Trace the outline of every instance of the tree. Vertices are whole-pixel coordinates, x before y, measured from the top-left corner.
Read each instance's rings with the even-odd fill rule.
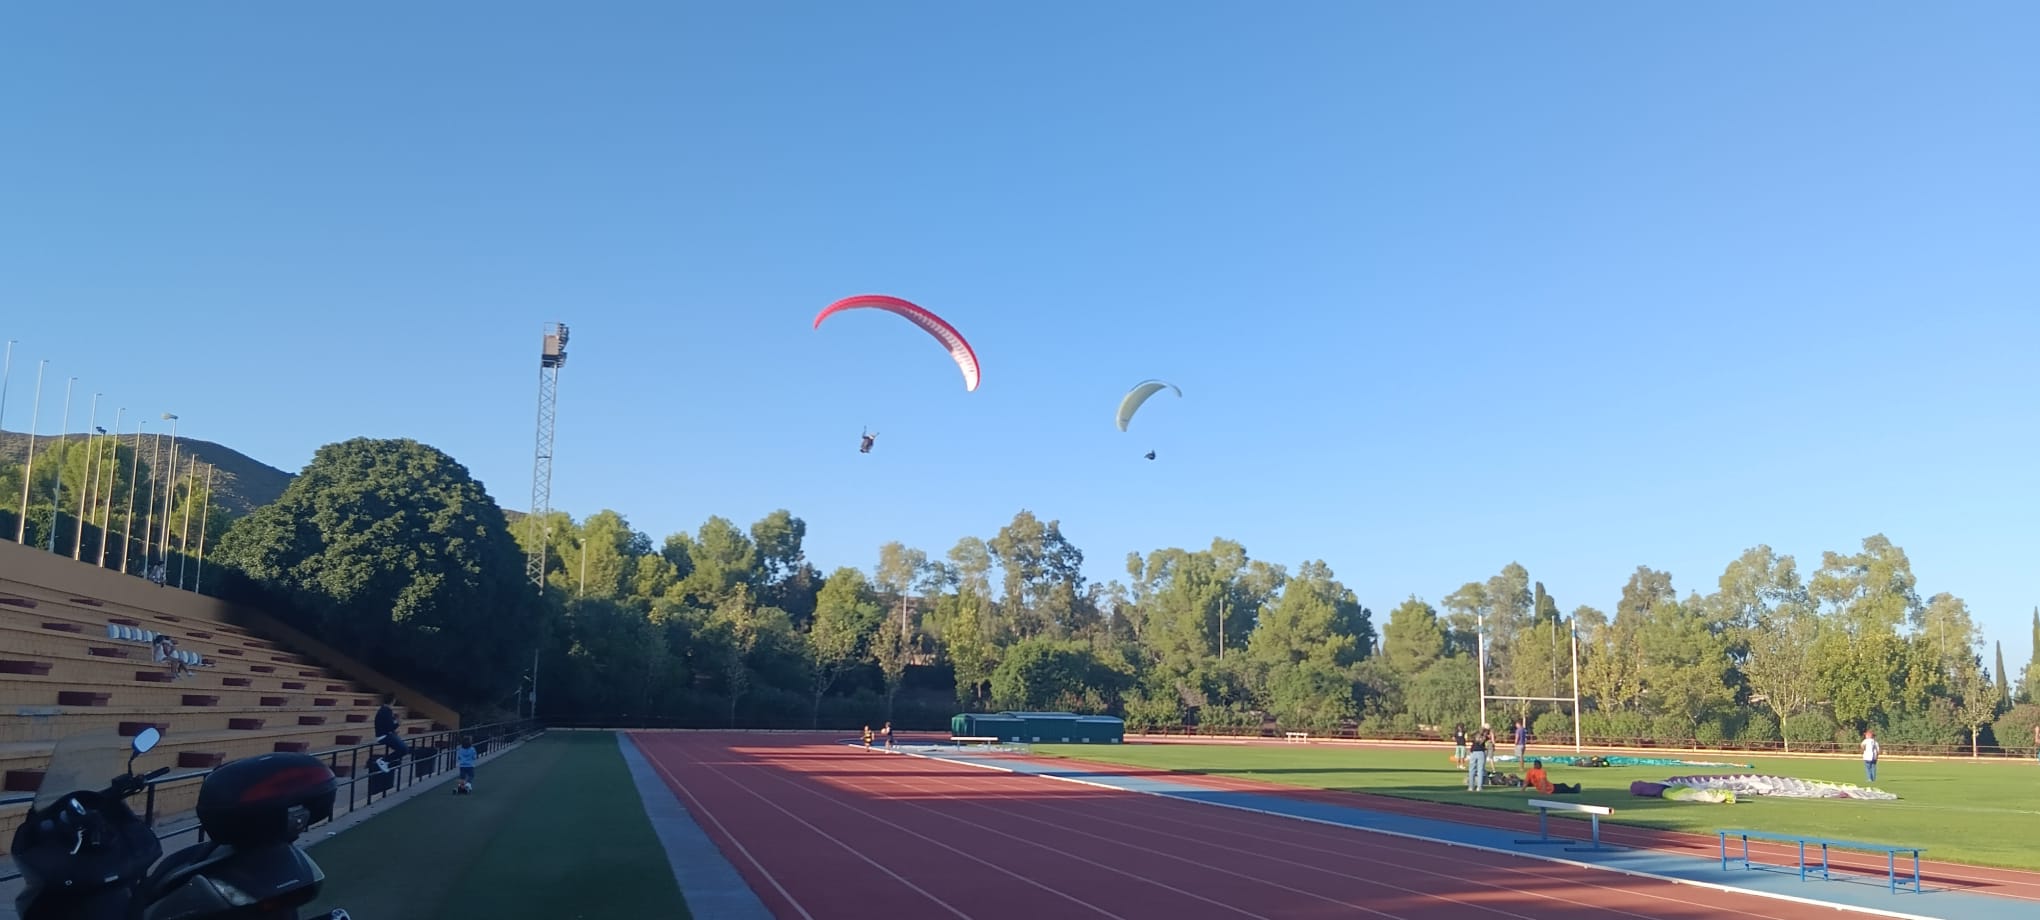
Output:
[[[1915,632],[1931,651],[1931,656],[1938,674],[1951,677],[1973,659],[1982,639],[1964,601],[1944,591],[1933,596],[1918,614]]]
[[[1664,601],[1652,606],[1637,641],[1642,653],[1638,674],[1658,715],[1676,717],[1684,727],[1695,728],[1709,708],[1729,702],[1730,696],[1725,678],[1730,666],[1724,639],[1711,630],[1701,604]]]
[[[1383,628],[1382,655],[1389,668],[1404,681],[1413,678],[1442,657],[1446,650],[1446,634],[1434,608],[1412,595],[1390,613],[1388,621]]]
[[[1972,658],[1961,667],[1957,674],[1955,686],[1960,695],[1957,713],[1970,736],[1973,757],[1979,756],[1979,739],[1982,728],[1998,715],[2005,698],[2003,688]]]
[[[1995,666],[1993,672],[1995,676],[2000,705],[2008,705],[2011,698],[2011,692],[2006,673],[2001,639],[1995,643]]]
[[[785,509],[779,509],[751,525],[750,532],[757,554],[756,566],[759,574],[759,596],[762,603],[785,610],[795,622],[804,622],[813,614],[821,581],[820,573],[808,563],[804,554],[804,541],[807,529],[805,522]]]
[[[323,446],[280,498],[234,524],[209,560],[235,568],[301,628],[462,705],[477,706],[501,698],[515,685],[539,637],[543,607],[525,579],[525,557],[510,534],[503,513],[465,468],[443,453],[417,441],[361,439]]]
[[[823,698],[843,674],[862,660],[866,645],[883,620],[883,612],[872,598],[863,574],[854,568],[844,567],[836,570],[822,586],[806,637],[805,649],[812,677],[812,726],[819,728],[819,714]]]
[[[1752,701],[1760,701],[1776,714],[1786,751],[1790,751],[1790,726],[1792,718],[1818,700],[1820,689],[1819,672],[1807,664],[1808,652],[1819,644],[1821,621],[1808,604],[1786,604],[1763,613],[1750,629],[1747,657],[1741,670],[1752,692]]]
[[[883,676],[885,689],[885,711],[887,720],[891,719],[895,697],[903,680],[906,667],[910,660],[914,639],[903,624],[896,628],[890,622],[881,626],[871,641],[873,661],[878,665]]]
[[[1331,569],[1321,560],[1304,564],[1282,593],[1280,600],[1259,617],[1246,650],[1248,660],[1269,675],[1307,664],[1325,673],[1340,673],[1371,653],[1374,640],[1369,614],[1354,594],[1334,578]]]
[[[2032,642],[2031,655],[2022,676],[2022,694],[2027,702],[2040,702],[2040,606],[2033,610],[2031,638]]]
[[[688,562],[678,590],[696,606],[713,607],[743,585],[747,592],[755,588],[758,571],[757,549],[748,536],[727,519],[715,515],[703,524],[695,538],[668,539],[669,549],[677,543],[685,548]]]

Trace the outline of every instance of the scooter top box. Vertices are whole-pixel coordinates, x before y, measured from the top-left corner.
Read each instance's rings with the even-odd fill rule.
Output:
[[[337,777],[327,765],[313,756],[299,753],[273,753],[236,761],[221,767],[206,778],[200,790],[197,812],[205,834],[224,844],[241,847],[288,844],[311,825],[331,818],[337,790]],[[302,814],[292,815],[295,807],[302,807]]]

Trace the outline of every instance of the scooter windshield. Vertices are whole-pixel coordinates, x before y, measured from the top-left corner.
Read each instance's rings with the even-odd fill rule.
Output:
[[[131,740],[110,731],[101,730],[60,739],[56,745],[32,807],[40,811],[76,791],[98,791],[107,788],[111,781],[127,772],[128,757],[134,752]]]

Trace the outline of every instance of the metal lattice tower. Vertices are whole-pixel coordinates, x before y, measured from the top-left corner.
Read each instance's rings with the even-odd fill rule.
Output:
[[[531,508],[533,526],[539,529],[527,559],[527,575],[542,595],[544,590],[546,562],[550,536],[550,491],[554,446],[558,376],[565,362],[569,331],[567,325],[556,323],[549,326],[544,336],[540,361],[538,409]]]

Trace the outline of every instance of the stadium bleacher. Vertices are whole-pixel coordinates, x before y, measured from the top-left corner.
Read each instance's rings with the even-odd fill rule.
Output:
[[[197,594],[160,588],[145,581],[10,543],[0,543],[0,713],[0,777],[5,797],[36,791],[57,739],[88,732],[107,731],[129,737],[153,725],[165,735],[150,760],[179,774],[207,769],[235,759],[277,751],[322,752],[373,741],[373,719],[385,690],[345,675],[236,621],[258,618]],[[459,726],[453,713],[412,693],[398,692],[399,733],[410,737]],[[156,804],[158,814],[175,814],[193,808],[198,784],[187,783],[168,791]],[[28,806],[0,804],[0,854]],[[159,634],[173,637],[183,666],[157,660],[154,641]],[[57,565],[74,569],[50,578]],[[271,632],[291,632],[271,623]]]

